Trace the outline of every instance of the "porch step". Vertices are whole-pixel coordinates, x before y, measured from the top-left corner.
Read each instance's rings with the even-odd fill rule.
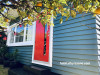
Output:
[[[23,70],[23,68],[17,68],[15,69],[9,69],[8,71],[8,75],[36,75],[34,74]]]
[[[8,71],[8,75],[60,75],[62,74],[57,74],[50,71],[49,69],[37,67],[38,66],[27,66],[25,65],[24,67],[18,68],[9,69]]]
[[[38,75],[50,75],[48,74],[52,75],[49,73],[51,73],[49,69],[39,67],[35,66],[26,66],[25,64],[24,69],[24,70],[35,74]]]

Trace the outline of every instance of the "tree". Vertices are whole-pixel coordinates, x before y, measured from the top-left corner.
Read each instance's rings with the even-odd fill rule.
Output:
[[[95,13],[95,11],[100,10],[100,0],[0,0],[0,22],[2,25],[6,25],[14,21],[15,23],[17,19],[20,19],[21,23],[25,24],[23,25],[30,24],[30,26],[32,22],[36,20],[39,20],[44,26],[47,22],[49,26],[50,25],[52,24],[53,26],[53,22],[50,22],[50,19],[53,13],[53,18],[56,18],[57,16],[57,14],[61,14],[62,17],[61,18],[60,21],[61,24],[63,22],[63,18],[62,18],[64,16],[66,16],[66,22],[71,15],[74,19],[77,14],[87,13],[90,12],[88,13],[98,14],[98,12]]]

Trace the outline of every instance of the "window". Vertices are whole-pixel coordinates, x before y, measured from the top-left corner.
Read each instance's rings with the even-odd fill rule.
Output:
[[[20,28],[19,24],[16,28],[15,32],[14,36],[15,34],[15,42],[23,42],[24,36],[24,26],[23,24]]]
[[[33,30],[32,26],[28,25],[26,27],[26,36],[25,41],[31,41],[32,39],[32,30]]]
[[[33,37],[34,37],[33,33],[35,30],[35,22],[33,22],[33,25],[31,25],[27,24],[24,28],[24,25],[19,25],[15,24],[11,26],[8,27],[8,39],[7,37],[8,41],[7,39],[7,45],[10,46],[16,46],[29,45],[33,45]]]
[[[11,31],[10,35],[11,35],[10,39],[10,43],[14,43],[14,35],[15,27],[14,27],[10,29],[12,30]]]

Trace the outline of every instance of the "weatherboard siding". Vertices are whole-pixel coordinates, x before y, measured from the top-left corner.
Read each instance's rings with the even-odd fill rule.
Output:
[[[53,41],[53,67],[50,69],[54,72],[64,75],[99,75],[99,72],[98,67],[99,69],[98,61],[100,61],[98,58],[99,54],[98,53],[98,45],[99,45],[97,40],[99,40],[99,38],[97,38],[97,34],[99,37],[99,33],[97,33],[97,29],[95,29],[96,27],[96,19],[94,16],[93,18],[91,14],[84,14],[82,15],[80,14],[75,17],[77,18],[71,18],[71,17],[67,20],[69,21],[65,21],[66,18],[64,16],[64,22],[61,24],[59,24],[59,20],[61,17],[59,14],[58,16],[54,21],[54,25],[55,23],[53,34],[54,34]],[[61,65],[62,64],[59,64],[63,62],[68,62],[66,63],[70,62],[74,63],[75,62],[90,62],[90,65]]]
[[[17,49],[18,51],[18,55],[19,53],[18,58],[23,64],[30,65],[32,62],[32,54],[33,46],[21,46],[17,47],[9,47],[9,51],[12,53],[13,52]]]

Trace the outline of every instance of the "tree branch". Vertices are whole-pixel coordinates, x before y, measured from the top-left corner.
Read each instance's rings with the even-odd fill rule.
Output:
[[[9,19],[9,18],[4,15],[4,14],[0,12],[1,15],[6,18]]]
[[[20,3],[14,0],[10,0],[10,2],[11,2],[15,4],[20,5],[22,4],[18,4]]]
[[[1,6],[5,6],[13,8],[17,8],[17,6],[15,5],[9,5],[1,3],[0,4]]]

